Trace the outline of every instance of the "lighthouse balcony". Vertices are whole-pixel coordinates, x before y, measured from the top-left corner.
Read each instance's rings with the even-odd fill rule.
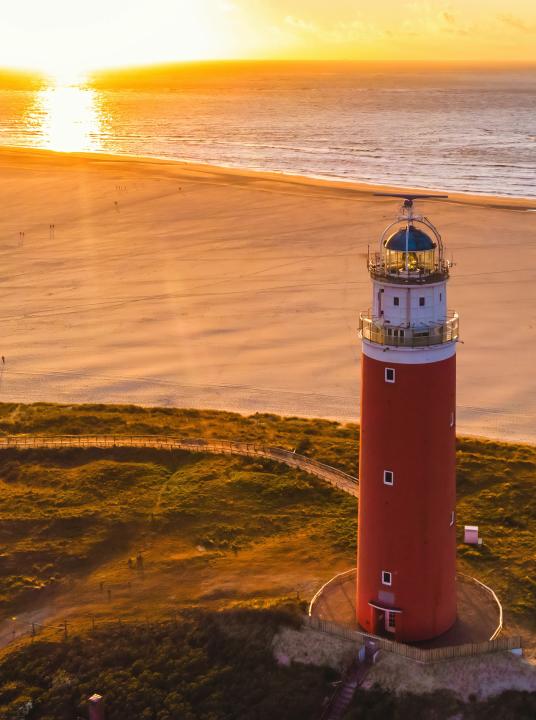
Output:
[[[388,346],[414,348],[434,346],[457,341],[459,334],[459,315],[450,310],[444,322],[421,324],[417,326],[411,326],[407,324],[395,325],[385,322],[383,318],[374,318],[370,311],[360,313],[359,330],[363,339],[382,345]]]

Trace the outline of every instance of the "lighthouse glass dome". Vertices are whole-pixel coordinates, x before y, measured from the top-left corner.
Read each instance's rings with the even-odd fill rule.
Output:
[[[437,243],[426,233],[413,225],[411,225],[395,232],[384,241],[385,268],[392,272],[408,271],[413,272],[417,271],[430,272],[435,268]]]
[[[444,262],[442,241],[439,234],[432,224],[428,222],[421,222],[424,228],[419,227],[411,220],[401,227],[399,222],[388,227],[381,238],[379,253],[374,253],[369,259],[369,267],[373,276],[384,277],[400,282],[435,282],[448,276],[448,263]]]

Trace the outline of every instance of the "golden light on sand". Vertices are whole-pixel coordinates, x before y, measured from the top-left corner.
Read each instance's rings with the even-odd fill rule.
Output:
[[[38,92],[28,121],[33,124],[35,132],[42,137],[44,147],[52,150],[69,152],[80,151],[96,151],[100,149],[99,133],[101,129],[102,119],[96,100],[97,93],[93,89],[75,85],[54,84],[49,87]]]

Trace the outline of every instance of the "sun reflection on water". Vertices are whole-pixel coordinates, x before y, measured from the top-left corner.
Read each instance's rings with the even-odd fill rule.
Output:
[[[37,92],[33,108],[28,119],[38,137],[40,146],[51,150],[67,152],[97,151],[101,149],[102,114],[99,109],[96,91],[83,85],[63,84],[58,82]]]

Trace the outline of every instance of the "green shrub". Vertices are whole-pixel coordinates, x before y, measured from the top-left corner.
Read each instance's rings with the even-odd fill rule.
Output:
[[[295,611],[282,609],[267,611],[242,610],[220,614],[197,612],[185,613],[177,623],[103,625],[90,635],[73,637],[63,643],[37,642],[30,647],[12,654],[0,664],[0,717],[11,719],[24,702],[31,701],[33,707],[27,717],[31,720],[71,720],[78,715],[86,716],[87,697],[97,691],[106,698],[107,720],[123,720],[127,718],[190,718],[194,720],[272,720],[307,720],[315,715],[333,678],[333,673],[326,669],[295,665],[289,668],[279,667],[273,659],[271,645],[274,634],[281,625],[299,627],[300,621]]]

